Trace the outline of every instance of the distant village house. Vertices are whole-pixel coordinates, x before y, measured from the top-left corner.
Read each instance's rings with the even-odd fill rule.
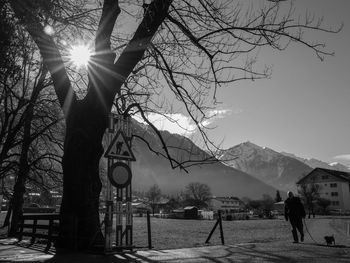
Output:
[[[173,210],[170,216],[170,218],[181,219],[197,219],[201,218],[199,216],[198,208],[194,206],[188,206],[182,209],[177,209]]]
[[[210,206],[211,210],[216,211],[220,210],[221,211],[225,214],[230,214],[241,211],[244,207],[244,204],[239,198],[235,197],[214,197],[211,199]]]
[[[299,188],[303,184],[316,184],[320,186],[319,197],[327,199],[331,201],[330,209],[343,210],[350,210],[350,173],[346,172],[339,171],[320,168],[315,168],[311,172],[301,179],[296,183]]]

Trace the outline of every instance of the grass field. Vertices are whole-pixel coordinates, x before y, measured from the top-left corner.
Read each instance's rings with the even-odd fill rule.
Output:
[[[189,220],[169,219],[151,218],[152,238],[152,244],[155,249],[175,248],[179,248],[199,246],[203,246],[208,236],[216,221],[200,220]],[[288,223],[281,219],[274,219],[270,220],[253,220],[231,221],[223,221],[223,228],[225,244],[234,244],[250,242],[266,242],[290,239],[290,227]],[[147,237],[146,218],[134,217],[134,244],[137,246],[147,246]],[[221,242],[218,226],[210,240],[210,244],[220,244]]]
[[[151,217],[152,246],[156,249],[162,249],[181,248],[201,246],[205,245],[205,242],[216,221],[214,220],[191,220],[169,219],[155,218]],[[291,242],[292,238],[291,236],[289,223],[284,220],[281,216],[279,219],[223,221],[223,228],[225,243],[231,245],[243,243],[254,243],[279,241],[284,242]],[[306,220],[308,229],[316,240],[321,243],[324,235],[334,234],[340,244],[350,244],[350,236],[348,233],[348,224],[350,224],[350,217],[316,217],[318,218]],[[138,247],[147,247],[147,226],[146,217],[134,217],[133,236],[134,240],[133,244]],[[219,227],[218,226],[210,240],[210,245],[221,244]],[[2,224],[6,213],[2,212],[0,215],[0,224]],[[306,232],[306,241],[312,241]],[[2,229],[3,234],[6,234],[6,229]]]
[[[215,224],[216,220],[188,220],[155,218],[151,217],[151,222],[152,244],[155,249],[179,248],[199,246],[203,246],[210,232]],[[249,242],[261,242],[286,239],[286,235],[289,235],[289,226],[284,220],[276,219],[271,220],[255,220],[233,221],[223,221],[223,227],[225,243],[230,244]],[[146,247],[148,246],[146,217],[134,217],[133,226],[133,231],[134,245],[140,247]],[[221,244],[219,227],[217,227],[210,240],[210,244]],[[0,213],[0,225],[3,222],[6,212]],[[7,229],[2,229],[4,235]]]

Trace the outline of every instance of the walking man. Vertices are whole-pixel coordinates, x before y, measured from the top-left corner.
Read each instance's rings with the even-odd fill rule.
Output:
[[[290,220],[289,221],[292,227],[292,233],[294,241],[293,243],[299,243],[297,230],[298,230],[300,234],[300,239],[302,243],[304,241],[304,237],[303,224],[302,220],[306,215],[303,204],[301,202],[300,198],[295,196],[294,196],[293,192],[290,191],[287,193],[288,197],[285,201],[285,209],[284,214],[286,221]]]

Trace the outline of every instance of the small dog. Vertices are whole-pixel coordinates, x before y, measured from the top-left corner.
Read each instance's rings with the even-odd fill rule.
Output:
[[[324,236],[324,238],[326,242],[327,246],[332,245],[332,244],[335,245],[335,240],[334,235],[330,236]]]

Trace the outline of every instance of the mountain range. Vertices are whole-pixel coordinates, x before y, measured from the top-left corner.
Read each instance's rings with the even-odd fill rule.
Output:
[[[180,194],[190,182],[198,182],[208,184],[214,196],[226,196],[247,197],[253,199],[259,199],[265,194],[275,197],[277,189],[283,193],[289,190],[296,190],[295,182],[316,167],[339,170],[349,169],[341,164],[333,165],[314,159],[304,159],[288,153],[280,153],[266,147],[262,147],[250,142],[245,142],[225,150],[220,151],[215,162],[209,160],[206,164],[199,164],[198,160],[208,159],[209,155],[197,146],[189,139],[183,136],[165,131],[159,131],[168,147],[169,154],[176,160],[180,162],[187,161],[189,167],[185,170],[178,168],[172,169],[169,160],[162,156],[165,152],[156,133],[148,126],[134,121],[132,125],[134,137],[132,145],[132,150],[137,160],[131,164],[133,173],[132,186],[134,190],[146,192],[154,183],[159,186],[163,194],[172,195]]]
[[[152,185],[157,184],[161,189],[163,194],[174,195],[178,194],[185,189],[186,185],[192,182],[197,182],[204,183],[210,186],[212,194],[216,196],[231,196],[255,198],[256,199],[261,198],[263,194],[268,194],[272,196],[276,195],[276,189],[264,182],[244,172],[216,161],[209,164],[197,164],[196,161],[210,157],[207,153],[195,145],[190,139],[176,134],[172,134],[166,131],[162,131],[161,133],[168,147],[170,154],[179,161],[185,161],[191,159],[194,161],[187,163],[192,166],[186,168],[187,172],[178,168],[172,169],[168,160],[161,156],[148,150],[150,147],[159,152],[163,152],[162,147],[155,133],[148,126],[139,126],[134,133],[146,140],[148,144],[137,138],[133,140],[133,151],[137,161],[132,163],[133,179],[133,189],[140,191],[147,191]]]
[[[295,182],[307,174],[312,170],[317,167],[335,170],[350,172],[349,168],[339,163],[328,164],[322,161],[315,159],[307,159],[299,157],[293,154],[286,153],[284,152],[280,153],[266,147],[262,147],[248,141],[240,144],[221,152],[219,159],[228,165],[237,169],[243,171],[268,184],[280,190],[285,191],[291,190],[296,192],[296,187]]]
[[[222,152],[219,159],[224,161],[228,165],[237,169],[243,171],[268,184],[280,190],[286,191],[290,190],[295,191],[296,187],[295,182],[301,177],[309,173],[312,169],[312,167],[297,159],[277,152],[267,147],[261,147],[250,142],[245,142],[230,148]]]
[[[317,168],[316,167],[334,170],[342,171],[346,172],[350,172],[350,171],[349,167],[337,162],[334,162],[329,164],[325,162],[312,158],[308,159],[299,157],[293,154],[284,152],[281,152],[281,154],[294,158],[300,161],[313,168]]]

